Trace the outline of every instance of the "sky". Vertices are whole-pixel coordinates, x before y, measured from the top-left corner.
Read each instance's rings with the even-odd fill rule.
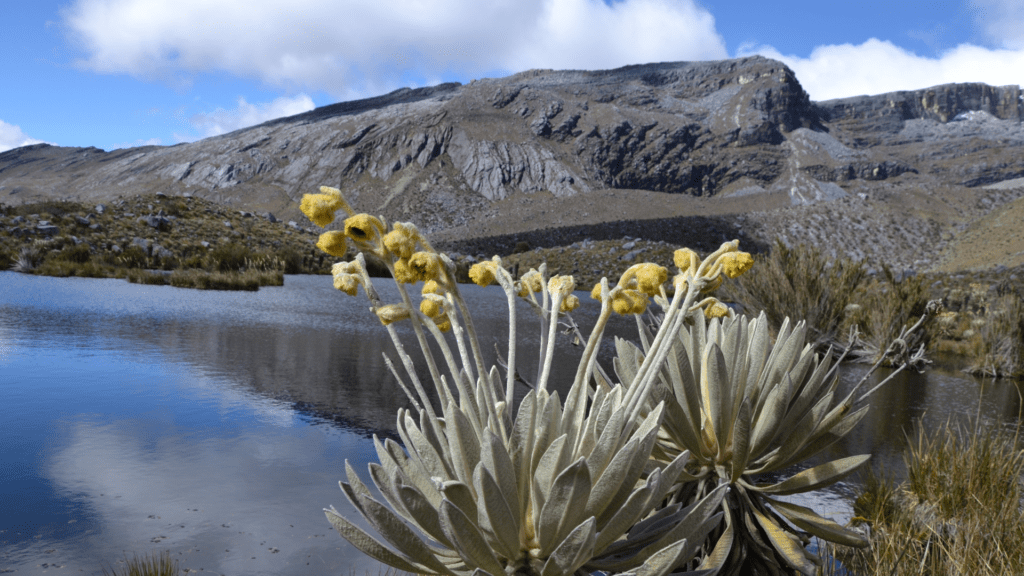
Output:
[[[727,59],[758,54],[781,60],[790,67],[813,100],[925,88],[949,82],[985,82],[993,85],[1024,84],[1024,0],[864,0],[840,2],[789,0],[145,0],[0,0],[0,151],[37,143],[110,149],[189,142],[337,102],[379,95],[400,88],[500,77],[530,69],[606,69],[638,63]]]

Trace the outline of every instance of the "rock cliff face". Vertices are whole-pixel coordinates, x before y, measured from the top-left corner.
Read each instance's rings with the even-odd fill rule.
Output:
[[[441,238],[454,240],[531,231],[547,228],[580,229],[610,221],[664,219],[703,214],[753,214],[735,229],[760,230],[764,241],[786,233],[774,224],[789,210],[818,211],[825,202],[852,211],[869,209],[857,203],[882,202],[873,208],[902,211],[909,201],[915,218],[953,225],[976,204],[974,187],[1024,176],[1021,88],[966,84],[813,103],[785,64],[759,57],[713,62],[645,64],[604,71],[529,71],[504,78],[397,91],[377,98],[341,103],[190,144],[105,151],[94,148],[24,147],[0,154],[0,202],[18,203],[54,197],[93,201],[143,192],[186,193],[300,220],[296,207],[300,197],[324,184],[340,187],[356,207],[394,219],[411,220]],[[926,187],[943,197],[929,212],[915,200]],[[857,247],[863,257],[879,256]]]

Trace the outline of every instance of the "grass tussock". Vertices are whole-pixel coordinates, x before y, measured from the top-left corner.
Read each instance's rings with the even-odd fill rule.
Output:
[[[111,566],[109,573],[107,568],[103,568],[103,576],[177,576],[180,572],[178,561],[171,558],[169,551],[165,551],[154,557],[148,556],[140,558],[136,555],[130,560],[125,556],[124,560],[119,562],[120,566],[116,568]]]
[[[250,269],[243,272],[234,273],[216,272],[209,272],[201,270],[175,270],[166,278],[169,284],[176,287],[189,288],[223,290],[246,290],[255,291],[261,286],[281,286],[284,282],[283,271],[262,271],[254,269]]]
[[[1024,512],[1022,508],[1022,474],[1024,470],[1024,456],[1016,435],[995,427],[971,431],[948,424],[930,435],[921,430],[905,455],[909,479],[899,484],[878,476],[868,479],[855,504],[856,519],[868,526],[871,545],[866,550],[837,550],[844,564],[855,573],[863,576],[876,575],[992,576],[1024,573]]]

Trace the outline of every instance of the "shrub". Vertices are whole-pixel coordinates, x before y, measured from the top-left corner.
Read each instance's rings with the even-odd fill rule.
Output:
[[[815,247],[803,245],[790,248],[777,240],[772,250],[767,255],[758,255],[756,264],[759,273],[742,276],[725,288],[725,294],[739,302],[751,313],[764,312],[773,329],[777,330],[786,318],[798,318],[806,321],[812,346],[821,351],[832,345],[837,345],[843,329],[844,314],[851,301],[851,297],[867,275],[863,263],[845,259],[831,260]]]
[[[143,268],[147,267],[149,259],[144,249],[136,245],[131,245],[123,250],[123,252],[116,258],[118,265],[128,268]]]
[[[896,339],[902,330],[924,314],[928,299],[923,276],[897,277],[888,266],[882,266],[881,277],[863,286],[858,292],[856,309],[847,320],[847,324],[856,326],[861,330],[860,348],[853,351],[853,358],[862,361],[875,362],[883,359],[887,344]],[[906,343],[907,348],[915,348],[928,344],[927,331],[922,330],[914,333],[914,337]]]
[[[216,247],[208,254],[209,269],[224,272],[233,271],[237,271],[245,267],[247,259],[252,258],[252,253],[248,247],[235,243],[228,243]]]
[[[89,247],[83,243],[81,244],[68,246],[59,252],[55,257],[57,259],[80,264],[88,262],[92,256]]]

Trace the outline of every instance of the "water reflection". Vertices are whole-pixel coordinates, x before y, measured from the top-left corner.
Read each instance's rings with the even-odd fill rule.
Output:
[[[320,510],[331,503],[344,513],[349,509],[337,486],[347,458],[360,470],[374,457],[368,435],[390,433],[397,409],[408,404],[381,357],[392,345],[362,298],[348,298],[332,289],[328,278],[288,276],[284,288],[265,288],[254,294],[200,292],[106,280],[40,278],[0,272],[0,447],[0,569],[37,574],[55,568],[98,574],[101,565],[122,555],[168,549],[189,568],[228,574],[324,574],[378,572],[378,568],[331,531]],[[1014,425],[1021,403],[1013,385],[977,382],[951,371],[933,370],[926,375],[906,374],[875,394],[872,411],[852,434],[830,450],[829,458],[868,453],[891,469],[898,466],[905,436],[919,419],[931,428],[953,415],[968,417],[979,411],[983,418]],[[465,289],[486,352],[507,338],[506,306],[499,290],[470,286]],[[814,506],[841,521],[848,517],[851,482],[816,497]],[[559,345],[554,381],[568,386],[581,351],[564,338]],[[519,332],[522,344],[535,335],[528,306],[519,307]],[[576,316],[584,327],[592,324],[597,305],[584,296],[585,308]],[[843,387],[850,387],[864,368],[843,367]],[[611,332],[632,336],[636,325],[621,318]],[[520,366],[528,378],[536,368],[536,359]],[[385,300],[397,299],[384,282],[380,284]],[[524,345],[520,358],[533,360],[535,351]],[[608,338],[603,351],[610,357],[614,344]]]

